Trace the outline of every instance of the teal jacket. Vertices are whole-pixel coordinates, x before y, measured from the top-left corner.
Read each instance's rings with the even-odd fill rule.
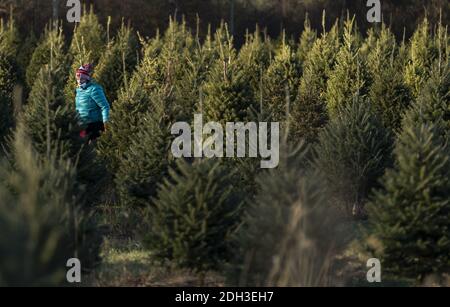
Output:
[[[91,123],[98,122],[102,122],[106,123],[109,119],[110,106],[104,92],[103,88],[98,84],[92,81],[87,84],[84,90],[81,86],[76,89],[76,109],[80,118],[81,124],[84,125]]]

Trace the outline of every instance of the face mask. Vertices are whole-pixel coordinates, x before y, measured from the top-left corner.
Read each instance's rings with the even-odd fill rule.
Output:
[[[88,82],[84,82],[86,83],[82,83],[78,86],[81,86],[79,87],[85,90],[88,86],[89,85]]]

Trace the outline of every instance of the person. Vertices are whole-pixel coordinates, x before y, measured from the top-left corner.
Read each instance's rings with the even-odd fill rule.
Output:
[[[91,64],[83,64],[76,72],[77,85],[75,102],[76,104],[76,109],[79,116],[81,126],[84,128],[80,133],[80,137],[84,138],[88,138],[89,143],[96,140],[97,138],[101,136],[101,133],[106,131],[108,119],[109,121],[110,105],[105,94],[103,88],[92,79],[93,67]]]

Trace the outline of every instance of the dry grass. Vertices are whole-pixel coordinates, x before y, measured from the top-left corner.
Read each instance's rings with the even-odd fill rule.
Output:
[[[88,276],[84,282],[84,286],[103,287],[196,287],[202,285],[202,278],[196,274],[188,271],[171,268],[169,265],[158,263],[152,260],[151,255],[146,251],[137,243],[131,240],[109,239],[105,240],[102,254],[103,260],[101,265],[93,272]],[[204,286],[224,286],[223,279],[216,275],[211,273],[206,275]]]

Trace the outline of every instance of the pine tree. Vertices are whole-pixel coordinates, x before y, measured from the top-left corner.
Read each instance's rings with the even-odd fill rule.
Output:
[[[399,136],[395,149],[395,167],[388,170],[382,180],[382,188],[377,190],[369,207],[371,230],[372,236],[369,247],[377,258],[381,260],[386,271],[397,276],[415,278],[421,282],[429,275],[446,273],[450,268],[450,241],[449,232],[450,222],[448,218],[450,210],[450,149],[438,126],[430,122],[418,122],[412,117],[406,117],[404,123],[403,130]]]
[[[262,76],[270,64],[272,56],[272,45],[268,37],[262,37],[258,26],[253,34],[247,34],[245,43],[239,51],[238,60],[251,77],[250,85],[251,85],[254,95],[257,96],[260,94],[260,85]]]
[[[9,159],[0,161],[0,230],[2,234],[0,241],[0,286],[57,286],[66,284],[66,263],[69,258],[79,258],[85,270],[92,268],[99,260],[99,249],[101,242],[100,232],[93,219],[83,213],[80,209],[82,201],[77,198],[76,173],[72,164],[66,160],[57,158],[53,152],[49,157],[42,159],[33,150],[23,128],[19,126],[14,137]]]
[[[0,55],[0,148],[3,143],[5,138],[8,134],[10,129],[13,127],[14,119],[14,111],[12,97],[12,93],[14,85],[14,79],[10,78],[13,76],[12,68],[9,61],[2,55]]]
[[[402,72],[402,66],[399,59],[394,35],[383,25],[374,47],[369,51],[368,58],[368,65],[371,76],[372,84],[371,84],[368,96],[373,105],[375,110],[378,114],[386,127],[392,130],[397,130],[400,126],[402,117],[412,98],[409,89],[404,83]]]
[[[297,53],[298,61],[302,67],[307,59],[307,54],[311,51],[317,38],[317,32],[311,28],[310,20],[307,14],[305,20],[304,24],[304,28],[300,38],[299,43],[297,50]]]
[[[143,87],[143,81],[135,74],[129,84],[129,88],[120,89],[118,98],[114,105],[114,109],[111,113],[110,120],[108,123],[108,129],[97,142],[97,149],[100,156],[105,162],[109,171],[114,174],[119,167],[123,157],[124,153],[128,150],[130,142],[130,136],[135,134],[139,127],[139,121],[143,114],[149,110],[151,103],[149,98]]]
[[[327,91],[326,96],[328,109],[331,116],[336,116],[340,107],[344,107],[346,103],[351,102],[355,96],[364,97],[367,93],[368,88],[366,67],[360,52],[360,39],[355,32],[354,17],[351,19],[347,18],[345,25],[343,37],[343,43],[337,55],[335,68],[329,78],[327,85]]]
[[[170,150],[172,138],[170,127],[174,120],[172,116],[170,108],[173,103],[167,98],[163,97],[159,97],[155,94],[152,98],[152,104],[154,108],[151,112],[141,115],[136,133],[129,136],[129,147],[125,153],[117,171],[115,181],[122,205],[133,207],[145,207],[151,205],[151,198],[156,196],[157,186],[166,175],[171,164]]]
[[[250,111],[252,107],[255,107],[254,102],[254,98],[250,85],[250,77],[243,67],[238,61],[232,38],[225,27],[218,29],[215,38],[215,44],[218,45],[219,57],[212,66],[207,80],[204,86],[205,101],[203,106],[201,106],[207,121],[213,121],[223,123],[245,121],[250,117]]]
[[[450,64],[441,64],[437,61],[433,66],[432,72],[430,78],[423,87],[421,94],[408,112],[415,122],[430,122],[442,127],[444,133],[450,134]]]
[[[131,74],[135,67],[137,62],[137,57],[136,50],[138,46],[137,40],[130,26],[125,26],[123,23],[114,41],[110,42],[95,71],[94,77],[98,82],[104,86],[105,92],[111,104],[117,99],[118,91],[122,86],[126,86]]]
[[[1,147],[5,137],[13,126],[15,121],[14,118],[14,113],[13,90],[16,83],[21,76],[21,73],[18,65],[16,59],[20,43],[18,31],[12,18],[11,18],[5,26],[3,19],[0,20],[0,147]]]
[[[238,249],[228,271],[230,283],[242,286],[325,286],[328,281],[331,256],[338,236],[336,230],[337,216],[328,202],[326,190],[314,178],[307,170],[308,147],[283,144],[280,153],[280,163],[278,168],[261,173],[258,178],[259,192],[255,200],[246,207],[243,224],[236,237]]]
[[[89,12],[84,7],[84,12],[80,22],[75,27],[69,51],[69,53],[76,63],[78,58],[78,53],[84,50],[91,54],[90,63],[96,65],[101,57],[105,50],[105,31],[103,27],[99,22],[98,18],[93,11],[93,6],[91,6]]]
[[[139,66],[133,75],[127,87],[120,89],[118,99],[112,112],[108,131],[99,142],[98,146],[102,157],[106,160],[110,171],[114,173],[119,169],[124,157],[130,146],[130,137],[136,134],[140,127],[140,119],[148,112],[157,109],[159,100],[155,97],[165,96],[177,101],[177,105],[171,111],[178,120],[186,120],[192,118],[193,105],[198,101],[191,96],[198,97],[198,94],[192,94],[198,91],[199,84],[204,77],[203,64],[207,62],[202,52],[193,47],[194,43],[184,24],[179,24],[171,20],[170,28],[165,32],[163,39],[159,35],[148,41],[141,40],[143,47],[143,57]]]
[[[76,81],[75,71],[82,65],[88,63],[96,66],[101,56],[105,51],[105,45],[104,30],[93,10],[92,5],[89,12],[85,10],[79,24],[75,27],[74,32],[69,50],[69,55],[71,62],[71,70],[65,90],[66,100],[72,102],[75,100],[76,92],[75,93]]]
[[[64,52],[64,37],[62,29],[57,24],[47,26],[43,35],[34,51],[30,62],[26,71],[26,79],[28,87],[31,89],[40,71],[43,66],[50,63],[50,59],[61,65],[60,69],[65,72],[69,71],[68,63],[66,54]]]
[[[269,67],[263,78],[263,98],[268,106],[268,111],[272,115],[271,119],[274,121],[282,121],[286,120],[286,116],[289,106],[287,106],[287,100],[292,101],[295,99],[300,76],[301,72],[301,68],[300,64],[296,58],[293,49],[287,44],[283,33],[283,37],[281,45],[276,53],[274,60]]]
[[[217,160],[205,159],[196,161],[191,164],[181,159],[177,161],[177,168],[170,171],[170,179],[166,179],[158,191],[158,195],[148,213],[148,223],[149,229],[146,242],[152,253],[158,259],[168,259],[178,267],[190,269],[201,273],[218,268],[223,262],[229,260],[233,252],[231,235],[239,225],[242,204],[238,188],[233,185],[233,173]]]
[[[77,178],[80,184],[86,186],[87,190],[84,194],[91,204],[100,196],[98,192],[101,187],[105,174],[103,167],[97,160],[93,147],[85,144],[84,140],[80,138],[79,133],[81,129],[78,122],[78,116],[73,103],[67,103],[64,94],[64,86],[66,83],[66,73],[58,61],[61,58],[57,53],[55,57],[50,59],[50,64],[43,67],[36,78],[27,103],[21,118],[25,126],[26,132],[30,137],[37,152],[44,156],[48,156],[50,152],[54,150],[58,151],[61,156],[68,158],[74,163],[77,168]]]
[[[21,42],[20,35],[12,15],[6,25],[3,19],[0,19],[0,54],[8,59],[11,63],[11,64],[17,71],[14,72],[15,78],[20,78],[22,73],[17,61],[17,57],[21,46]]]
[[[337,23],[329,32],[324,31],[321,37],[316,40],[303,65],[303,75],[300,81],[297,97],[293,104],[290,119],[290,133],[294,141],[297,142],[301,139],[305,139],[308,143],[316,140],[318,132],[324,127],[328,120],[328,115],[325,97],[328,77],[334,66],[337,51],[339,50],[339,45]]]
[[[434,43],[431,33],[429,21],[426,17],[419,26],[411,39],[409,51],[408,62],[405,68],[404,78],[406,83],[410,88],[414,97],[418,97],[425,81],[429,78],[431,65],[436,58],[438,52]]]
[[[377,181],[384,171],[385,167],[389,165],[391,152],[391,139],[390,134],[384,127],[371,108],[368,102],[356,99],[351,103],[347,103],[345,108],[341,109],[337,116],[331,119],[325,128],[319,135],[314,166],[322,175],[324,181],[328,184],[337,204],[341,204],[346,209],[359,210],[364,203],[371,189],[377,186]]]

